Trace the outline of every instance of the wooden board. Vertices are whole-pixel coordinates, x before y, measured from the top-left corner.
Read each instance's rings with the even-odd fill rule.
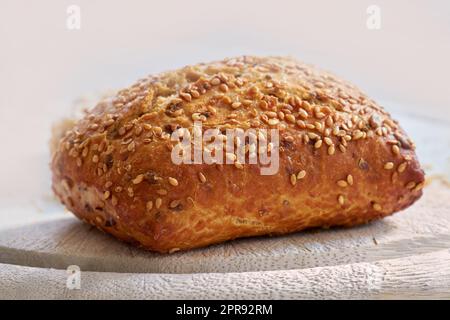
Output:
[[[450,125],[442,120],[435,120],[409,113],[409,109],[404,108],[392,113],[416,142],[418,155],[427,173],[435,182],[425,188],[425,196],[413,206],[391,217],[358,228],[308,231],[282,237],[244,239],[202,249],[168,255],[153,254],[127,245],[80,222],[68,214],[64,217],[5,229],[5,225],[19,221],[18,216],[29,210],[30,221],[38,221],[39,215],[25,205],[5,207],[0,224],[0,298],[25,298],[46,299],[57,298],[108,299],[142,298],[155,299],[197,299],[220,298],[230,299],[325,298],[450,298],[450,189],[448,181],[450,174]],[[78,265],[81,269],[81,290],[67,290],[66,284],[68,265]],[[42,201],[42,213],[62,212],[61,207],[50,201]],[[48,166],[45,159],[42,171]]]
[[[64,219],[3,231],[0,238],[0,297],[146,298],[317,298],[332,297],[336,298],[443,297],[450,298],[450,188],[437,182],[425,188],[425,196],[412,207],[396,215],[371,224],[355,228],[304,232],[282,237],[244,239],[202,249],[168,255],[155,254],[131,247],[72,218]],[[79,265],[82,271],[82,289],[73,291],[65,289],[66,269],[70,265]]]

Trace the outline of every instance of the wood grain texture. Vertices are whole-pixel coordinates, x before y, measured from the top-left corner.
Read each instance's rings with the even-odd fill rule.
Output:
[[[304,232],[284,237],[245,239],[197,250],[167,255],[156,254],[137,249],[120,242],[71,218],[2,232],[0,238],[0,298],[77,298],[100,299],[146,298],[150,299],[187,298],[225,298],[229,299],[278,298],[364,298],[450,298],[450,208],[448,204],[450,188],[436,182],[425,188],[424,198],[412,207],[392,217],[359,228]],[[66,275],[65,268],[72,264],[80,265],[82,272],[82,290],[71,291],[65,288]]]
[[[229,273],[167,274],[144,274],[97,272],[83,272],[81,278],[81,290],[69,290],[65,288],[66,274],[64,270],[36,268],[11,265],[0,265],[0,298],[14,299],[18,298],[27,299],[358,299],[421,298],[450,298],[450,253],[448,249],[404,258],[377,261],[373,263],[359,263],[337,266],[310,268],[299,270],[286,270],[259,272]]]

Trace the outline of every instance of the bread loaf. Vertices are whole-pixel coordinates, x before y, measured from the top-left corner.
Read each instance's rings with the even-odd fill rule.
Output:
[[[205,246],[241,237],[284,234],[314,227],[353,226],[387,216],[409,206],[421,196],[425,178],[414,152],[414,144],[386,111],[354,86],[330,74],[290,58],[244,56],[211,63],[204,63],[148,77],[119,92],[112,98],[100,102],[70,129],[61,139],[52,157],[53,190],[65,206],[79,218],[116,237],[153,251],[169,252]],[[192,134],[194,123],[200,122],[203,130],[216,128],[223,138],[225,129],[255,130],[258,136],[265,129],[276,129],[279,134],[279,143],[268,154],[276,152],[280,157],[276,174],[261,175],[262,163],[238,162],[235,156],[224,153],[230,163],[174,163],[173,150],[177,142],[170,137],[182,127]]]

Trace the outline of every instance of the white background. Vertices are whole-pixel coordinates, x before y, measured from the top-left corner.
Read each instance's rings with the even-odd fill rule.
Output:
[[[395,0],[381,1],[347,0],[338,1],[260,0],[159,1],[57,0],[30,1],[20,0],[0,0],[0,227],[21,222],[38,220],[53,213],[61,213],[61,208],[53,200],[50,188],[48,145],[51,123],[70,114],[73,102],[82,96],[125,86],[137,79],[151,73],[177,68],[187,64],[244,54],[270,55],[291,55],[329,70],[355,83],[375,99],[382,102],[389,111],[394,104],[399,112],[413,112],[438,123],[450,119],[450,1],[417,1]],[[66,27],[66,9],[71,3],[81,7],[81,31],[69,31]],[[381,30],[368,30],[366,26],[366,8],[374,3],[381,8]]]

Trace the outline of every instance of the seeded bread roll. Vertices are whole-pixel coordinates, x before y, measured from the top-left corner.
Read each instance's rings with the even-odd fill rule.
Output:
[[[414,152],[414,144],[388,113],[354,86],[330,74],[290,58],[245,56],[211,63],[188,66],[178,70],[148,77],[121,91],[113,98],[101,102],[62,137],[52,159],[53,190],[65,206],[79,218],[118,238],[153,251],[168,252],[200,247],[241,237],[284,234],[315,227],[352,226],[387,216],[409,206],[421,196],[425,178]],[[276,175],[260,175],[260,164],[174,164],[170,155],[175,143],[169,135],[180,127],[192,130],[194,121],[201,121],[204,128],[280,129],[279,170]]]

